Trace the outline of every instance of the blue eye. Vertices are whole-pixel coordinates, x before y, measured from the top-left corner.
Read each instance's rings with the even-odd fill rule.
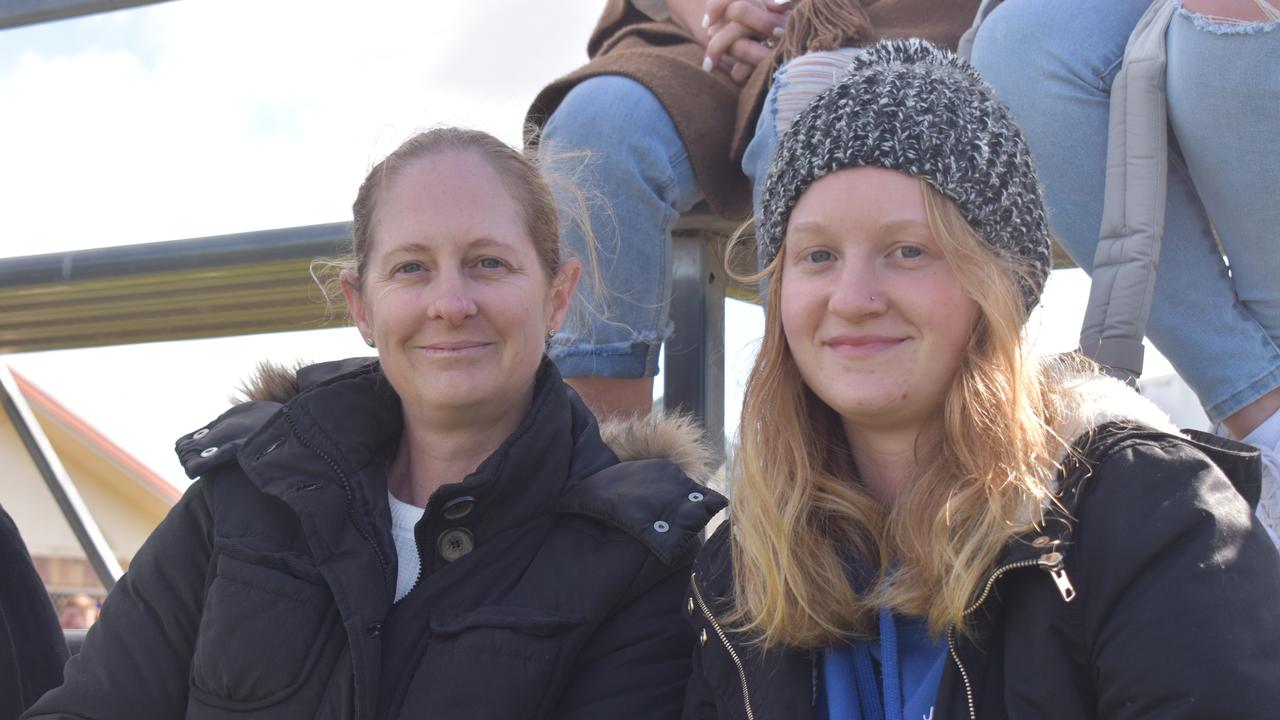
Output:
[[[902,259],[910,260],[920,258],[925,254],[923,249],[917,246],[911,245],[904,245],[895,248],[894,252]]]
[[[489,270],[498,270],[504,268],[505,264],[500,259],[492,257],[486,257],[479,260],[478,264],[482,269]]]
[[[828,262],[833,259],[833,255],[829,250],[817,249],[809,253],[806,258],[809,262],[818,263],[823,263]]]
[[[421,272],[425,269],[422,264],[418,262],[407,262],[398,266],[395,271],[398,274],[411,274]]]

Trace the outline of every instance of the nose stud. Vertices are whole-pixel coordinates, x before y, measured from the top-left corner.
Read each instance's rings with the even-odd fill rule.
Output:
[[[871,303],[876,301],[876,296],[872,295],[869,295]]]

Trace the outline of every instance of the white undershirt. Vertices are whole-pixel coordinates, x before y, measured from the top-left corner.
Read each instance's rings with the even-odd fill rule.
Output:
[[[388,496],[392,525],[392,532],[398,559],[398,567],[395,598],[396,603],[402,599],[415,585],[420,574],[420,556],[414,533],[414,528],[425,512],[425,508],[413,505],[400,501],[388,491]]]

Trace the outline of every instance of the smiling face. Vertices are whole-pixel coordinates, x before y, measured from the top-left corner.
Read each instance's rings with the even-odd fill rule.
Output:
[[[524,213],[491,164],[475,151],[449,151],[408,160],[379,191],[367,258],[361,278],[345,272],[341,280],[348,306],[364,337],[374,340],[386,376],[404,402],[407,414],[445,422],[510,420],[522,416],[532,395],[533,379],[544,352],[546,337],[562,323],[580,269],[576,261],[566,262],[553,279],[548,277],[524,223]]]
[[[899,172],[875,167],[858,167],[827,174],[810,185],[800,197],[789,218],[781,261],[780,316],[788,348],[808,388],[841,416],[850,435],[860,429],[917,431],[941,415],[942,406],[974,329],[979,314],[977,302],[966,296],[931,230],[919,180]]]

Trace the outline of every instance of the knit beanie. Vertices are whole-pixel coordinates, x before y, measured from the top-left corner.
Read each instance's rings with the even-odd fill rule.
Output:
[[[850,65],[846,75],[819,95],[800,113],[782,139],[764,182],[761,217],[757,219],[757,243],[765,265],[779,253],[791,211],[805,188],[825,174],[849,167],[875,166],[896,170],[924,179],[955,203],[974,230],[997,254],[1018,260],[1030,270],[1018,283],[1028,312],[1038,301],[1051,266],[1050,241],[1042,193],[1027,144],[1006,107],[969,63],[948,51],[919,39],[882,41],[868,47]]]

